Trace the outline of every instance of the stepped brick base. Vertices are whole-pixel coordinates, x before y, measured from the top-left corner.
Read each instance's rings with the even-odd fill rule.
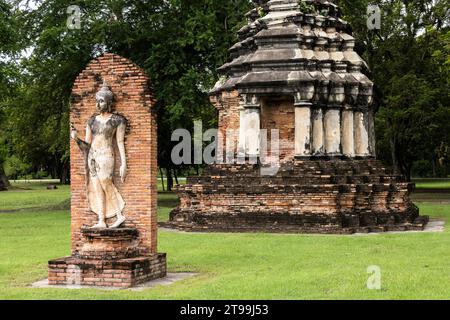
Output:
[[[166,264],[166,253],[160,253],[141,255],[137,247],[138,243],[137,239],[138,235],[136,229],[129,228],[127,229],[86,229],[82,232],[86,240],[82,250],[73,256],[49,261],[49,276],[48,280],[50,285],[79,285],[109,287],[117,287],[128,288],[155,279],[165,277],[167,272]]]
[[[360,232],[371,232],[423,230],[428,222],[428,217],[419,216],[419,209],[409,200],[409,195],[415,185],[401,181],[403,177],[387,174],[380,161],[372,159],[359,160],[296,160],[282,165],[276,176],[260,176],[260,165],[211,165],[201,176],[188,178],[187,185],[176,187],[181,200],[180,205],[170,213],[170,222],[161,225],[188,231],[259,232],[320,233],[346,234]]]

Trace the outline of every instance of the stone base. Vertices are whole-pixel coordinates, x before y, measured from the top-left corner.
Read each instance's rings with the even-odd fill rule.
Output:
[[[165,277],[167,272],[166,263],[166,253],[161,253],[152,255],[145,257],[138,257],[129,259],[107,260],[91,260],[74,257],[68,257],[49,261],[49,276],[48,281],[49,285],[78,285],[108,287],[130,288],[146,282],[152,280]]]
[[[259,165],[216,165],[208,167],[201,177],[189,177],[186,185],[177,187],[177,192],[180,197],[180,205],[170,213],[170,222],[160,225],[185,231],[206,232],[268,232],[342,234],[397,231],[423,230],[429,218],[419,216],[419,209],[409,200],[409,194],[415,188],[413,184],[404,182],[400,176],[389,174],[379,161],[372,159],[348,160],[338,159],[322,160],[297,160],[282,164],[278,173],[273,176],[261,176]]]
[[[100,286],[77,285],[50,285],[48,279],[41,280],[36,282],[30,286],[34,288],[57,289],[70,289],[74,290],[85,289],[115,290],[122,290],[126,289],[132,291],[142,291],[148,288],[152,288],[156,286],[166,286],[171,285],[179,281],[193,277],[199,275],[198,273],[185,273],[168,273],[166,277],[152,280],[143,283],[138,285],[131,288],[126,288],[110,286],[106,286],[98,287]]]
[[[138,238],[138,233],[137,229],[131,228],[118,228],[114,229],[104,228],[91,229],[87,228],[88,229],[82,229],[83,240],[83,244],[80,249],[76,252],[76,256],[83,259],[102,260],[113,260],[133,258],[139,256],[139,250],[137,238]]]
[[[96,229],[82,229],[83,243],[80,249],[74,252],[73,256],[49,261],[49,285],[77,285],[111,287],[129,288],[154,279],[165,277],[167,270],[165,253],[141,254],[138,245],[138,230],[133,228],[118,228],[114,229],[98,228]]]
[[[209,218],[202,215],[194,216],[191,222],[175,222],[171,221],[158,224],[162,227],[188,232],[216,232],[239,233],[255,233],[259,232],[272,233],[316,234],[340,234],[373,233],[403,231],[423,231],[428,222],[428,217],[420,217],[412,222],[408,222],[395,224],[376,224],[365,226],[345,226],[344,217],[321,217],[321,223],[313,218],[305,216],[293,217],[287,214],[285,215],[276,214],[272,215],[255,214],[249,215],[230,215],[217,218],[213,214]]]

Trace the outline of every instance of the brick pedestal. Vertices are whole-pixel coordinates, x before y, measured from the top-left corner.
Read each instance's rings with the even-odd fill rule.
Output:
[[[138,248],[138,230],[131,228],[125,228],[123,229],[83,229],[82,232],[84,240],[84,245],[81,251],[70,257],[59,259],[49,261],[49,270],[48,279],[50,285],[76,285],[116,287],[128,288],[155,279],[165,277],[167,272],[166,267],[166,253],[141,255]]]
[[[121,229],[82,229],[84,244],[81,250],[70,257],[49,261],[49,285],[78,285],[101,286],[131,287],[147,281],[167,276],[166,275],[166,254],[156,254],[142,255],[139,250],[138,245],[138,230],[133,228],[125,228]]]
[[[49,276],[48,280],[50,285],[75,285],[98,286],[129,288],[148,281],[164,277],[166,276],[166,254],[154,254],[149,256],[126,259],[110,260],[95,260],[81,259],[74,257],[70,257],[49,261]]]

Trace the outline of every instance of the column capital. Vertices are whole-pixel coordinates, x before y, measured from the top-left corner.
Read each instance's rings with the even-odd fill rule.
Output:
[[[259,96],[255,94],[242,94],[241,97],[242,97],[243,107],[245,109],[260,109],[261,107],[261,100]]]
[[[355,110],[353,106],[349,104],[344,104],[342,108],[343,111],[353,111]]]
[[[301,92],[296,92],[294,95],[294,106],[297,107],[310,107],[313,105],[310,101],[302,99],[302,95]]]

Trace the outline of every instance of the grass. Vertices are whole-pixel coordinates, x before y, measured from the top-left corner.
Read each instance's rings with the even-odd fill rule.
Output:
[[[139,292],[127,290],[109,291],[90,289],[77,290],[55,289],[36,289],[28,287],[32,282],[45,278],[47,270],[47,260],[70,254],[70,220],[68,210],[44,210],[39,211],[31,210],[10,214],[0,214],[0,299],[448,299],[450,295],[450,230],[440,233],[418,233],[357,236],[332,236],[265,234],[192,234],[163,231],[159,232],[159,252],[167,252],[169,272],[198,272],[200,275],[166,286],[160,286]],[[60,189],[58,197],[39,186],[33,186],[39,190],[15,190],[0,194],[0,200],[14,208],[14,201],[6,200],[11,197],[19,201],[27,201],[25,194],[40,191],[40,202],[28,201],[31,208],[40,203],[55,204],[65,200],[68,190]],[[448,220],[450,216],[450,205],[430,201],[418,204],[422,213]],[[379,265],[382,271],[382,290],[367,290],[366,283],[368,278],[367,269],[369,265]],[[158,213],[159,219],[167,219],[169,211],[177,203],[174,194],[160,192]],[[17,208],[21,203],[15,202]]]
[[[423,178],[421,179],[413,179],[416,184],[416,188],[419,189],[448,189],[450,193],[450,179],[443,179],[445,178],[440,179],[428,178],[430,179]]]
[[[23,211],[44,212],[59,210],[70,210],[70,186],[57,184],[58,189],[54,190],[47,190],[47,185],[56,181],[29,181],[13,182],[12,186],[8,192],[0,192],[0,213],[11,213]],[[162,191],[162,186],[159,180],[158,187],[159,192],[158,201],[160,207],[158,210],[158,217],[159,221],[167,220],[170,210],[178,204],[178,198],[173,192]]]
[[[60,209],[66,209],[70,207],[68,201],[70,197],[70,187],[65,185],[58,185],[58,190],[46,190],[48,183],[36,182],[25,182],[21,183],[13,183],[9,192],[0,192],[0,212],[5,211],[28,210],[32,209],[37,210],[53,209],[57,206],[66,206]]]

